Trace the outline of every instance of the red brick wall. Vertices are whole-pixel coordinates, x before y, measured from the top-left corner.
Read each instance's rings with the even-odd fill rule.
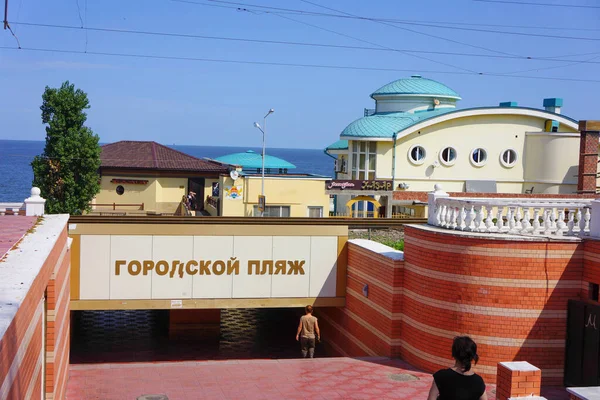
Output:
[[[596,181],[598,158],[598,151],[599,131],[581,131],[579,160],[578,177],[578,192],[596,194]]]
[[[396,289],[402,287],[402,271],[403,261],[386,257],[349,242],[348,256],[346,308],[321,308],[316,311],[325,339],[326,343],[335,354],[350,356],[395,356],[399,354],[397,342],[392,339],[400,335],[400,321],[395,318],[396,314],[400,314],[402,305],[401,292]],[[368,297],[363,296],[363,287],[368,283]]]
[[[488,381],[495,381],[497,363],[503,361],[528,361],[541,369],[546,383],[561,383],[563,374],[567,300],[581,297],[581,279],[583,272],[583,243],[496,240],[460,236],[451,232],[435,232],[408,226],[405,231],[404,322],[402,329],[402,340],[411,345],[402,348],[401,356],[417,366],[431,370],[445,366],[444,359],[451,363],[450,350],[453,334],[469,334],[477,342],[480,355],[478,369]]]
[[[478,344],[480,361],[476,369],[490,383],[495,382],[498,361],[527,361],[541,368],[545,384],[561,384],[563,375],[567,304],[568,299],[581,298],[585,293],[582,287],[584,248],[583,242],[525,241],[485,239],[458,235],[451,231],[441,232],[408,225],[405,229],[405,244],[404,261],[396,261],[349,242],[348,261],[347,299],[346,308],[326,308],[317,310],[326,343],[336,354],[350,356],[383,356],[400,357],[415,366],[431,372],[452,364],[451,345],[454,335],[470,335]],[[364,296],[362,290],[365,284],[369,285],[368,296]],[[597,245],[600,254],[600,241]]]
[[[63,399],[66,389],[66,382],[68,374],[69,356],[70,318],[70,254],[67,255],[60,264],[57,264],[48,284],[47,291],[47,319],[46,342],[46,371],[45,384],[47,396],[52,393],[54,399]]]
[[[588,299],[587,286],[589,283],[600,284],[600,240],[594,239],[587,239],[585,242],[584,269],[583,277],[584,283],[585,293],[583,293],[583,299]]]
[[[0,340],[0,391],[0,398],[19,400],[26,398],[42,398],[42,375],[44,359],[48,356],[43,354],[43,346],[60,341],[67,344],[66,350],[58,351],[58,363],[53,364],[56,372],[54,378],[56,382],[65,383],[68,371],[68,329],[60,332],[61,338],[53,333],[52,326],[45,313],[44,308],[45,297],[46,291],[51,292],[51,281],[54,273],[63,281],[68,278],[68,268],[70,264],[69,254],[66,248],[67,244],[67,232],[65,227],[60,234],[55,245],[42,267],[25,297],[22,301],[13,319],[5,333]],[[64,313],[66,303],[68,315],[68,284],[65,295],[59,305],[63,308],[59,313]],[[46,391],[46,395],[53,394],[55,399],[60,399],[64,397],[64,388],[59,392]],[[46,338],[43,338],[43,327],[44,321],[48,321],[46,325]],[[64,324],[62,318],[54,327]],[[51,302],[49,297],[47,305],[49,310]]]

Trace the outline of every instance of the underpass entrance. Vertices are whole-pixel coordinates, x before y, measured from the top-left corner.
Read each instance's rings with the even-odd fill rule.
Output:
[[[301,358],[300,345],[295,339],[296,328],[303,310],[296,308],[259,308],[248,309],[201,310],[205,318],[203,322],[199,322],[193,310],[177,310],[176,314],[168,310],[138,310],[74,311],[72,315],[71,364],[92,363],[181,361],[271,358]],[[323,345],[317,345],[315,356],[320,358],[328,356]]]

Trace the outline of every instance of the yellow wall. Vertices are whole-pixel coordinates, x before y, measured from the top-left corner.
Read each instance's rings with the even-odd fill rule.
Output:
[[[532,186],[536,187],[535,192],[571,192],[571,182],[576,182],[576,178],[568,176],[571,166],[578,164],[578,152],[579,138],[574,136],[559,139],[555,142],[547,140],[542,144],[550,147],[535,148],[533,145],[526,149],[526,132],[539,132],[544,130],[544,119],[527,116],[488,115],[459,118],[437,124],[423,129],[397,141],[396,154],[396,185],[402,182],[410,184],[409,191],[431,191],[435,183],[441,183],[445,191],[465,191],[465,180],[496,180],[498,192],[506,192],[521,193]],[[408,152],[412,145],[422,145],[426,151],[426,158],[423,164],[415,165],[408,160]],[[453,146],[457,152],[457,160],[453,166],[444,166],[439,159],[439,153],[447,146]],[[470,152],[478,146],[487,150],[487,163],[480,168],[470,163]],[[500,162],[500,153],[509,148],[516,150],[518,157],[517,164],[511,168],[504,167]],[[391,172],[387,161],[391,159],[391,151],[387,151],[385,156],[381,155],[382,163],[381,170],[378,157],[377,174],[379,179],[391,179]],[[540,171],[529,167],[526,177],[526,163],[534,164],[540,161],[540,157],[544,159],[545,164],[557,163],[551,168],[545,169],[543,179],[538,176]],[[567,127],[561,124],[561,130],[565,132],[577,132]],[[559,189],[560,182],[570,183]],[[386,142],[378,142],[378,155],[380,145]],[[440,166],[433,167],[435,160]],[[536,182],[545,179],[544,183]]]
[[[270,177],[266,176],[265,181],[265,193],[267,206],[273,205],[290,206],[290,217],[308,217],[308,206],[320,206],[323,210],[323,216],[329,216],[329,195],[325,194],[325,180]],[[261,178],[240,177],[234,184],[243,188],[243,198],[238,200],[227,199],[224,192],[225,188],[232,185],[233,181],[230,177],[223,177],[221,185],[222,201],[222,216],[253,216],[254,206],[258,204],[258,197],[261,193]]]
[[[141,211],[136,207],[131,207],[119,206],[119,204],[139,204],[144,203],[144,211],[163,213],[174,213],[187,189],[187,178],[148,177],[138,176],[133,177],[105,175],[101,177],[101,190],[92,203],[99,204],[109,204],[116,203],[116,210],[130,212]],[[127,184],[111,183],[111,179],[123,179],[148,180],[147,185],[133,184]],[[121,196],[116,193],[116,187],[121,184],[125,190]],[[112,210],[112,206],[96,206],[94,210],[108,209]]]
[[[393,147],[392,142],[378,142],[376,148],[377,153],[376,164],[376,179],[381,179],[381,177],[391,177],[392,172]]]

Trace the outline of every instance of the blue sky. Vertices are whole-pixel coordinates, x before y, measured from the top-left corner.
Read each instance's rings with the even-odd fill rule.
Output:
[[[365,71],[132,58],[83,54],[5,50],[0,49],[0,139],[44,140],[39,108],[45,85],[58,86],[67,79],[88,93],[91,105],[87,124],[106,142],[121,140],[153,140],[168,144],[259,146],[260,134],[253,126],[271,107],[277,111],[268,118],[268,147],[322,148],[335,140],[346,125],[362,116],[363,108],[375,105],[368,95],[387,82],[417,73],[447,84],[462,96],[459,107],[495,105],[502,101],[516,101],[522,106],[541,107],[544,97],[563,97],[563,113],[577,119],[600,119],[598,104],[599,83],[438,73],[463,71],[443,63],[470,70],[502,74],[538,68],[561,67],[517,74],[530,76],[600,80],[600,64],[562,62],[420,54],[430,61],[397,52],[307,47],[87,31],[87,51],[200,58],[369,67],[407,70],[402,71]],[[9,0],[9,18],[23,47],[85,51],[86,31],[17,25],[20,22],[81,26],[80,18],[89,27],[331,44],[495,55],[501,52],[523,56],[546,57],[595,53],[566,59],[600,61],[600,40],[576,40],[508,35],[410,25],[398,26],[496,51],[492,52],[368,21],[317,16],[248,12],[166,0]],[[523,25],[554,29],[531,29],[457,25],[452,26],[600,39],[600,8],[548,7],[462,0],[398,1],[313,0],[318,4],[357,15],[392,19],[479,24]],[[336,13],[298,0],[236,0],[245,3],[334,14]],[[545,0],[544,3],[600,6],[597,0]],[[0,31],[0,46],[15,47],[16,40],[6,31]],[[290,20],[286,17],[356,37],[372,45]],[[207,0],[188,0],[197,3],[221,5]]]

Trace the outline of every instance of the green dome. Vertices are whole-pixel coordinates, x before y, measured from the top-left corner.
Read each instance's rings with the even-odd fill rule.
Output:
[[[244,153],[236,153],[216,158],[217,161],[228,164],[241,166],[244,169],[262,169],[262,155],[251,150],[249,150]],[[296,168],[294,165],[282,159],[266,154],[265,157],[265,169],[292,169]]]
[[[372,99],[373,98],[381,96],[402,95],[409,95],[432,96],[444,98],[461,99],[458,93],[441,83],[430,79],[424,78],[419,75],[414,75],[409,78],[400,79],[387,84],[383,86],[371,94]]]

